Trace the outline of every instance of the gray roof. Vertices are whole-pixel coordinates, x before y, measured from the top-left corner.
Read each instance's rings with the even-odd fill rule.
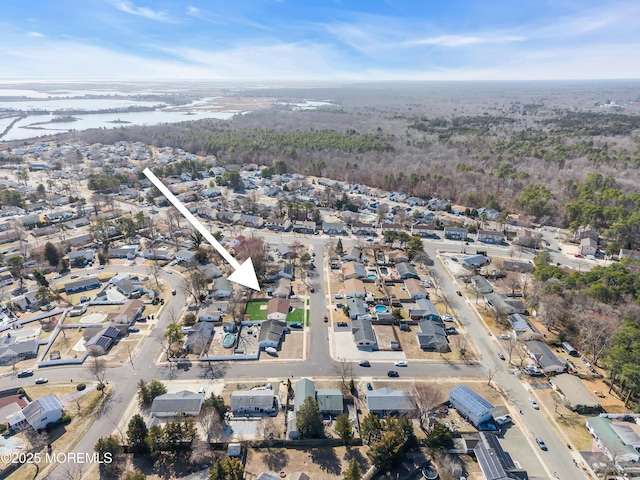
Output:
[[[516,467],[508,453],[503,450],[496,435],[480,432],[480,439],[474,451],[482,472],[487,480],[506,480],[512,477],[507,475],[506,470],[514,470]]]
[[[419,323],[421,332],[416,334],[417,340],[421,348],[434,351],[445,352],[450,350],[446,334],[443,327],[440,323],[429,320],[425,320]]]
[[[101,283],[98,277],[94,276],[89,276],[91,277],[84,278],[71,282],[67,283],[64,287],[66,291],[79,289],[80,288],[84,288],[90,286],[96,285]]]
[[[0,339],[0,360],[4,357],[12,357],[32,353],[37,353],[38,347],[38,343],[37,338],[19,342],[14,342],[13,339],[5,336]]]
[[[412,277],[417,278],[419,277],[416,271],[414,266],[406,262],[396,263],[396,268],[401,278],[408,278]]]
[[[485,265],[489,263],[489,259],[483,255],[478,254],[476,255],[466,255],[462,257],[461,261],[464,266],[473,267],[479,267]]]
[[[563,395],[569,402],[573,408],[582,407],[597,409],[601,406],[596,397],[588,390],[581,380],[581,379],[574,375],[564,374],[553,376],[550,381],[561,391]]]
[[[214,290],[232,291],[233,289],[231,281],[230,281],[225,277],[220,277],[216,279],[215,279],[213,284]]]
[[[329,388],[324,389],[316,389],[316,398],[319,404],[320,410],[323,412],[328,412],[343,411],[343,395],[341,389]]]
[[[417,309],[411,309],[414,313],[419,314],[419,312],[423,312],[420,314],[423,316],[430,316],[437,317],[439,320],[441,317],[439,312],[431,300],[424,298],[422,299],[417,299],[416,301]]]
[[[279,343],[282,338],[284,334],[284,330],[288,322],[279,320],[273,319],[271,320],[267,320],[262,322],[260,326],[259,341],[260,342],[268,340]]]
[[[526,343],[526,347],[530,354],[535,357],[536,361],[544,368],[554,367],[559,366],[564,368],[564,364],[556,357],[545,343],[538,341],[530,341]]]
[[[295,397],[294,406],[294,411],[298,412],[304,401],[308,397],[315,398],[315,385],[313,381],[306,378],[304,378],[297,381],[294,386]]]
[[[631,445],[625,444],[617,433],[613,428],[614,424],[611,419],[603,417],[591,417],[586,421],[588,428],[594,432],[600,443],[604,445],[606,449],[611,452],[615,452],[619,460],[629,461],[630,460],[637,461],[640,455],[636,449]]]
[[[51,395],[39,398],[30,403],[23,408],[22,412],[29,424],[32,425],[38,421],[41,417],[41,416],[53,411],[62,410],[64,406],[56,395]]]
[[[173,414],[173,412],[182,412],[188,414],[195,414],[199,413],[204,399],[204,393],[196,393],[184,390],[176,393],[160,395],[154,399],[149,412],[161,416],[164,414]]]
[[[395,411],[400,412],[410,412],[416,409],[413,399],[413,394],[411,391],[401,390],[395,390],[388,388],[375,389],[367,392],[367,404],[370,412],[391,412]]]
[[[482,294],[487,294],[493,292],[493,288],[486,278],[480,275],[476,275],[471,278],[471,282],[472,281],[477,291]]]
[[[237,390],[231,393],[231,409],[234,411],[244,408],[256,408],[269,409],[273,407],[274,397],[273,390],[251,390],[245,391]]]
[[[494,409],[494,406],[474,391],[468,387],[463,385],[458,385],[449,392],[449,397],[464,405],[471,413],[477,416],[481,416],[488,410]]]
[[[195,252],[192,252],[188,250],[181,250],[176,253],[176,257],[180,256],[182,258],[186,259],[186,261],[191,261],[195,256]]]
[[[363,342],[376,343],[376,337],[370,319],[356,319],[352,321],[352,334],[354,335],[354,339],[356,343]]]
[[[366,303],[360,298],[354,297],[347,299],[347,305],[349,309],[349,316],[359,316],[369,314],[369,310]]]

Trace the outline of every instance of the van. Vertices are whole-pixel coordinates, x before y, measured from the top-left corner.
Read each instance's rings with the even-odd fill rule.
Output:
[[[571,356],[575,357],[579,357],[578,351],[568,342],[563,342],[562,344],[562,348],[565,352]]]

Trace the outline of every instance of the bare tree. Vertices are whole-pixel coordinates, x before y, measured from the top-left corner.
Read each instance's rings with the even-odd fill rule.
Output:
[[[272,417],[268,416],[263,418],[260,423],[259,428],[260,437],[270,443],[274,440],[281,438],[281,434],[283,430],[282,424],[278,421],[277,417]]]
[[[497,372],[497,368],[493,367],[488,367],[485,371],[485,375],[488,381],[487,385],[492,386],[492,381],[495,376]]]
[[[36,431],[32,429],[28,429],[25,431],[25,435],[28,441],[31,446],[31,451],[35,452],[40,451],[44,448],[49,444],[49,437],[46,430]]]
[[[580,329],[580,348],[589,358],[593,365],[597,365],[604,354],[620,324],[621,320],[612,310],[611,308],[605,305],[598,305],[596,308],[577,313],[577,323]]]
[[[107,369],[106,366],[106,361],[102,358],[97,357],[99,356],[92,355],[92,360],[89,365],[90,373],[97,379],[98,385],[104,387]],[[104,392],[104,388],[102,388],[100,392]]]
[[[439,406],[446,400],[446,396],[441,389],[434,385],[424,383],[420,383],[414,386],[413,400],[420,427],[426,434],[430,430],[432,415],[435,409]]]
[[[341,382],[341,387],[345,395],[349,390],[349,384],[353,377],[353,364],[345,359],[342,359],[333,365],[332,369],[336,375],[340,378]]]
[[[218,412],[214,407],[210,406],[210,407],[203,408],[197,418],[206,436],[206,441],[210,442],[212,438],[218,438],[224,427],[224,421]]]
[[[457,351],[460,357],[465,363],[468,361],[469,357],[468,342],[467,335],[457,335],[453,337],[452,345]]]
[[[62,467],[61,480],[81,480],[84,474],[84,468],[86,464],[80,463],[72,463],[66,462]]]

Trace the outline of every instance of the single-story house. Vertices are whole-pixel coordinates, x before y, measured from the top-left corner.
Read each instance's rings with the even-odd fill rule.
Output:
[[[192,262],[195,258],[195,252],[190,251],[186,250],[180,250],[176,253],[175,258],[179,263],[183,263],[187,264]]]
[[[601,410],[601,405],[597,399],[586,387],[580,378],[574,375],[564,373],[550,378],[549,382],[554,389],[566,400],[567,405],[571,410],[576,411],[582,414],[590,412],[596,412]]]
[[[197,416],[201,410],[205,395],[204,393],[196,393],[184,390],[176,393],[166,394],[159,395],[154,399],[150,408],[150,414],[159,417],[174,417],[179,414],[193,416]]]
[[[112,325],[108,325],[97,330],[97,332],[91,336],[84,346],[88,349],[90,348],[99,354],[105,354],[111,346],[120,333],[119,329]],[[92,333],[92,329],[85,329],[85,335]]]
[[[45,428],[49,423],[58,421],[62,416],[64,406],[57,395],[49,395],[35,400],[24,407],[21,412],[16,413],[16,418],[9,419],[10,428],[18,430],[28,425],[35,430],[39,430]]]
[[[138,245],[126,245],[121,247],[113,247],[108,249],[108,254],[110,258],[125,258],[131,260],[135,258],[139,254],[139,249]]]
[[[260,330],[258,338],[258,342],[259,348],[265,348],[269,347],[278,348],[285,335],[285,333],[288,329],[286,321],[274,319],[270,319],[262,322],[260,326]]]
[[[446,333],[443,324],[437,321],[428,320],[424,320],[419,323],[420,332],[416,333],[416,338],[421,349],[427,351],[432,351],[442,353],[450,351],[450,347],[448,342]]]
[[[142,316],[142,312],[146,309],[143,301],[139,299],[135,299],[133,300],[129,300],[125,302],[119,312],[108,314],[108,319],[115,324],[122,325],[131,325]]]
[[[503,260],[503,269],[507,271],[512,271],[522,273],[529,273],[533,272],[534,268],[533,263],[529,262],[521,262],[509,260]]]
[[[347,299],[347,305],[349,312],[349,318],[354,319],[368,317],[370,318],[370,314],[368,306],[361,298],[356,297],[352,297]]]
[[[146,259],[156,260],[163,261],[168,261],[174,259],[174,254],[169,249],[165,248],[153,249],[155,248],[151,248],[143,251],[142,256]]]
[[[409,257],[405,251],[400,249],[395,249],[387,252],[387,258],[389,263],[399,264],[400,263],[409,261]]]
[[[290,279],[284,278],[278,278],[276,281],[275,287],[273,291],[273,297],[287,298],[291,295],[292,289],[292,283]]]
[[[495,480],[524,479],[528,478],[526,471],[516,466],[511,457],[502,447],[498,436],[490,433],[480,432],[478,441],[473,447],[473,451],[475,455],[479,466],[486,480]]]
[[[359,349],[366,350],[373,350],[377,349],[377,339],[370,319],[366,318],[357,318],[352,321],[352,333],[354,337],[354,341]]]
[[[240,221],[244,226],[256,228],[260,228],[264,225],[264,220],[260,217],[254,215],[242,214],[240,217]]]
[[[524,227],[523,229],[518,230],[516,237],[513,242],[514,244],[529,248],[532,248],[538,246],[540,242],[541,236],[539,233],[534,233]]]
[[[307,378],[303,378],[295,382],[294,387],[294,412],[298,412],[303,404],[307,397],[315,398],[315,385],[313,381]]]
[[[617,464],[629,463],[634,464],[640,461],[640,437],[630,422],[621,422],[603,417],[589,417],[586,422],[586,426],[588,430],[595,439],[598,446],[609,459],[615,459]]]
[[[231,411],[235,414],[258,413],[272,413],[277,411],[278,405],[277,399],[274,395],[272,390],[266,389],[260,389],[258,390],[236,390],[231,393]]]
[[[22,341],[11,334],[11,329],[2,337],[0,337],[0,365],[8,364],[17,359],[33,358],[37,356],[38,348],[38,341],[36,338],[32,338]]]
[[[362,256],[362,252],[360,248],[354,246],[350,248],[348,252],[344,255],[342,256],[342,260],[351,262],[351,261],[355,262],[360,261]]]
[[[316,389],[316,399],[318,402],[320,409],[323,414],[338,415],[342,413],[344,408],[343,403],[343,395],[342,390],[333,388]]]
[[[205,347],[206,346],[213,334],[213,327],[211,322],[199,322],[191,327],[184,340],[184,349],[188,352],[200,355]]]
[[[269,300],[267,306],[267,319],[272,320],[285,320],[290,311],[290,301],[286,298],[278,297],[274,297]]]
[[[366,290],[365,285],[363,281],[357,278],[352,278],[345,281],[344,295],[347,298],[351,298],[355,297],[360,298],[364,298],[366,295]]]
[[[458,385],[449,392],[449,400],[452,407],[457,410],[462,417],[469,420],[472,424],[478,428],[490,421],[492,418],[494,406],[470,388],[464,385]]]
[[[542,370],[546,373],[563,373],[565,370],[565,364],[560,361],[553,353],[545,343],[535,340],[524,343],[529,354],[537,363]]]
[[[636,250],[622,249],[620,249],[618,257],[621,260],[625,258],[631,258],[635,260],[636,260],[640,259],[640,251]]]
[[[197,265],[196,269],[206,277],[213,280],[222,276],[222,270],[214,265],[209,263],[204,265]]]
[[[220,277],[215,279],[212,286],[214,293],[214,297],[219,298],[228,298],[232,294],[233,288],[231,281],[224,277]]]
[[[409,278],[404,281],[404,284],[409,294],[412,299],[425,299],[429,297],[429,296],[422,282],[417,279]]]
[[[489,264],[490,262],[489,258],[483,255],[478,254],[474,255],[466,255],[462,256],[460,263],[466,268],[473,270]]]
[[[511,315],[516,313],[525,314],[526,309],[522,301],[507,296],[503,294],[493,292],[485,295],[484,297],[487,304],[500,315]]]
[[[71,294],[79,292],[84,291],[95,289],[100,287],[101,283],[100,279],[96,276],[88,276],[90,277],[82,278],[68,283],[64,286],[66,294]]]
[[[379,415],[380,417],[397,414],[402,415],[411,415],[415,413],[416,407],[412,392],[408,390],[395,390],[388,388],[381,388],[367,391],[367,405],[370,413]]]
[[[401,279],[414,278],[418,279],[419,276],[414,266],[407,262],[396,263],[396,268]]]
[[[294,269],[293,265],[288,263],[285,263],[281,265],[280,269],[277,274],[278,279],[279,278],[285,278],[291,280],[293,280],[294,276]]]
[[[349,261],[343,265],[342,269],[344,281],[353,278],[362,278],[366,277],[366,270],[364,266],[354,261]]]
[[[542,334],[536,332],[531,328],[527,319],[524,315],[520,314],[513,314],[509,316],[509,321],[512,327],[516,334],[517,339],[521,341],[537,340],[541,340],[543,338]]]
[[[264,221],[267,228],[274,231],[288,231],[291,226],[291,221],[287,218],[269,218]]]
[[[1,272],[0,275],[0,286],[5,286],[10,285],[14,283],[13,275],[9,272]]]
[[[82,250],[70,251],[67,255],[70,265],[85,265],[89,262],[93,260],[96,253],[94,249],[86,249]]]
[[[123,295],[128,298],[138,298],[144,294],[145,292],[143,285],[140,282],[138,276],[129,276],[127,275],[117,279],[114,283],[114,285],[119,292]]]
[[[493,288],[486,278],[480,275],[475,275],[471,277],[471,282],[475,288],[476,292],[483,294],[487,294],[493,292]]]
[[[425,319],[437,321],[441,321],[441,317],[439,312],[433,303],[428,299],[424,298],[416,299],[416,306],[408,309],[410,318],[416,320]]]
[[[204,309],[199,310],[197,318],[199,322],[221,322],[222,318],[222,313],[219,309],[214,307],[209,306]]]

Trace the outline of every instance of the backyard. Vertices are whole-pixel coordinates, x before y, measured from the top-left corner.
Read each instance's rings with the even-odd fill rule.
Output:
[[[246,309],[245,313],[251,317],[251,320],[267,320],[267,303],[269,302],[263,301],[252,301],[247,303]]]

